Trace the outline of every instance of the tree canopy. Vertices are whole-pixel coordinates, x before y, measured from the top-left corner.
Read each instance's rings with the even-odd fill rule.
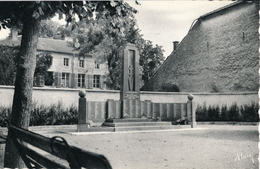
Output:
[[[10,124],[23,128],[28,129],[30,116],[30,111],[32,107],[33,78],[36,65],[36,52],[39,34],[41,25],[40,24],[42,20],[53,17],[58,12],[61,19],[64,13],[66,22],[75,27],[76,25],[76,16],[81,20],[87,21],[94,17],[103,17],[107,18],[116,14],[123,16],[129,12],[136,12],[136,10],[123,1],[2,1],[0,7],[0,29],[8,27],[9,28],[22,26],[22,38],[19,53],[17,58],[18,60],[14,94],[11,117],[10,118]],[[8,132],[5,156],[4,167],[13,168],[23,168],[24,164],[20,157],[11,140],[12,135]]]
[[[0,81],[0,85],[14,85],[15,78],[16,72],[16,68],[17,60],[16,62],[17,56],[17,54],[19,50],[19,47],[12,47],[0,46]]]
[[[108,67],[108,73],[106,79],[106,86],[111,89],[117,90],[120,89],[121,79],[121,59],[118,54],[121,47],[122,47],[128,43],[132,43],[136,44],[140,54],[140,71],[142,75],[140,77],[140,86],[147,82],[148,80],[162,63],[164,60],[162,47],[157,45],[154,47],[151,41],[147,40],[144,40],[137,25],[137,21],[132,13],[128,13],[123,16],[116,15],[111,17],[100,17],[96,19],[90,20],[87,22],[80,22],[78,27],[73,32],[71,36],[77,39],[80,45],[79,47],[75,47],[76,50],[79,50],[79,55],[84,56],[91,55],[94,59],[100,63],[106,63]],[[73,43],[70,44],[73,46]]]
[[[116,13],[112,16],[101,15],[96,14],[96,17],[87,19],[88,20],[83,19],[82,21],[78,22],[76,29],[73,24],[66,27],[59,25],[51,20],[42,20],[41,22],[40,37],[51,37],[55,39],[63,39],[67,36],[72,37],[77,39],[80,44],[80,48],[76,48],[79,52],[81,56],[88,55],[92,55],[97,61],[102,62],[107,64],[109,72],[106,77],[106,86],[111,89],[120,89],[120,82],[121,62],[119,57],[117,54],[119,48],[127,43],[135,43],[139,50],[140,56],[140,64],[141,68],[140,71],[142,74],[140,77],[141,86],[147,82],[164,60],[162,47],[157,45],[155,47],[150,40],[144,40],[137,25],[135,17],[132,12],[127,11],[122,14],[120,13]],[[73,42],[70,46],[74,47]]]
[[[80,46],[77,50],[79,50],[79,55],[82,56],[91,55],[97,62],[102,63],[106,63],[108,66],[108,72],[106,80],[106,86],[111,89],[120,89],[121,67],[121,59],[118,54],[118,50],[127,43],[135,43],[138,35],[140,39],[139,31],[136,27],[136,20],[133,14],[129,12],[122,15],[115,14],[117,15],[107,17],[103,16],[98,16],[97,19],[82,23],[78,28],[74,30],[72,36],[78,39]]]
[[[143,42],[140,48],[140,65],[142,68],[142,79],[144,84],[147,83],[151,76],[153,76],[156,71],[164,61],[163,51],[162,46],[158,46],[158,45],[153,46],[152,41],[147,40]]]

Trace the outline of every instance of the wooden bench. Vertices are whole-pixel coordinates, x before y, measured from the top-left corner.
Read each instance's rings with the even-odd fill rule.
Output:
[[[50,138],[41,135],[24,129],[9,125],[8,124],[8,129],[12,137],[10,137],[22,158],[25,164],[29,168],[80,168],[82,167],[87,168],[108,169],[112,168],[107,158],[101,155],[78,148],[73,146],[69,146],[65,139],[61,137],[57,136]],[[41,154],[35,149],[37,148],[44,151],[41,152],[45,152],[45,154]]]

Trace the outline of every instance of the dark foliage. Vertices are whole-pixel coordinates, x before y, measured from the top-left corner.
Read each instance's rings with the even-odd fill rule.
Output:
[[[257,122],[259,121],[259,117],[258,113],[259,105],[254,102],[252,102],[250,106],[246,104],[239,107],[236,103],[233,104],[229,107],[226,106],[228,105],[222,105],[222,107],[220,109],[218,105],[212,106],[208,106],[208,108],[204,102],[204,105],[202,106],[198,105],[196,111],[196,120],[199,121],[234,121],[253,122]]]
[[[36,56],[36,67],[34,75],[34,86],[40,86],[44,85],[45,80],[48,84],[52,84],[54,81],[54,80],[53,76],[49,76],[48,72],[46,71],[51,67],[53,58],[50,53],[42,53],[37,55]]]
[[[159,91],[168,92],[180,92],[180,91],[179,87],[175,84],[167,83],[163,83],[161,87],[161,90]]]
[[[16,73],[17,53],[18,55],[19,47],[10,47],[0,46],[0,85],[14,85]]]
[[[31,110],[30,126],[52,125],[62,125],[77,124],[78,122],[78,111],[76,106],[72,105],[66,108],[64,106],[61,102],[56,103],[58,104],[53,104],[49,106],[43,105],[38,105],[34,102],[34,107],[32,111]],[[10,117],[11,111],[11,107],[1,106],[0,107],[0,126],[4,126],[4,122],[3,124],[4,119],[8,119]]]

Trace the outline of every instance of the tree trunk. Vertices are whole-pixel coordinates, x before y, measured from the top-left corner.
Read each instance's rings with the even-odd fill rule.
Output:
[[[14,95],[13,100],[12,111],[10,119],[10,124],[21,128],[28,129],[29,125],[30,118],[30,114],[32,107],[33,78],[36,65],[36,53],[38,38],[38,34],[40,27],[40,19],[35,19],[32,15],[32,11],[27,11],[23,18],[23,22],[22,39],[20,48],[19,59],[17,70]],[[25,168],[23,161],[14,146],[11,140],[12,135],[9,131],[7,138],[7,141],[5,151],[4,167],[13,168]]]

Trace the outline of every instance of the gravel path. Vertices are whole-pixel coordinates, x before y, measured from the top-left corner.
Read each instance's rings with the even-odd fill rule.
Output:
[[[203,169],[224,169],[237,168],[246,169],[259,168],[259,164],[258,159],[259,151],[258,147],[259,137],[257,126],[241,126],[225,125],[221,126],[215,125],[202,125],[195,129],[178,129],[174,131],[135,132],[106,133],[79,135],[74,135],[62,133],[57,133],[40,131],[41,134],[50,137],[59,135],[65,138],[69,144],[90,151],[105,155],[108,159],[114,169],[168,169],[192,168]]]
[[[87,150],[105,155],[109,160],[114,169],[158,169],[167,168],[171,169],[188,168],[196,168],[201,169],[205,168],[218,169],[222,169],[239,168],[243,169],[250,168],[250,169],[259,167],[258,157],[259,153],[258,147],[259,137],[257,126],[234,126],[228,125],[222,126],[212,125],[204,126],[197,126],[205,129],[186,130],[147,132],[133,132],[111,133],[80,135],[58,134],[67,140],[69,144]],[[51,137],[55,134],[46,134],[47,136]]]

